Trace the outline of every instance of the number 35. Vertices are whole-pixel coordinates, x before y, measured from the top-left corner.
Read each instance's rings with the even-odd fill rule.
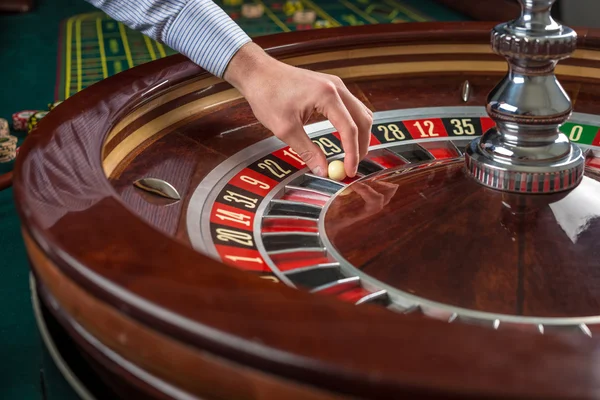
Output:
[[[475,129],[472,123],[471,124],[471,119],[453,119],[449,122],[456,128],[452,131],[456,135],[461,135],[465,134],[467,135],[471,135],[475,134]]]

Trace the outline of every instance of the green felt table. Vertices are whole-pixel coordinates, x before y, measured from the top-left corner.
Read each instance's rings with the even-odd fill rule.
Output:
[[[60,374],[48,354],[38,333],[30,300],[28,263],[20,233],[19,222],[16,211],[11,188],[0,192],[0,295],[2,299],[0,305],[0,398],[8,400],[49,399],[73,399],[77,398]],[[66,0],[54,1],[38,0],[35,11],[27,14],[0,15],[0,62],[2,73],[2,95],[0,99],[0,116],[10,120],[12,113],[25,109],[45,109],[53,99],[56,80],[56,62],[58,47],[58,29],[61,20],[74,14],[93,11],[93,7],[81,0]],[[0,164],[0,174],[9,171],[13,166],[13,162]],[[26,135],[17,133],[21,143]]]
[[[2,300],[0,304],[0,398],[20,400],[35,399],[76,399],[76,395],[60,374],[49,355],[39,335],[31,305],[28,273],[28,263],[20,233],[12,188],[0,192],[0,293]],[[16,111],[27,109],[46,109],[49,102],[62,97],[57,89],[65,75],[63,68],[64,42],[58,37],[65,27],[64,21],[76,14],[97,12],[94,8],[82,0],[37,0],[35,11],[27,14],[0,15],[0,66],[2,73],[2,96],[0,96],[0,117],[8,119]],[[367,15],[369,0],[343,0],[309,1],[304,0],[304,4],[320,10],[342,24],[386,22],[386,18],[392,18],[410,20],[410,11],[402,16],[385,14],[381,7],[372,7]],[[285,10],[278,12],[257,21],[245,21],[236,14],[241,2],[221,3],[251,35],[257,35],[296,29],[286,18]],[[406,6],[417,13],[412,15],[428,16],[427,20],[457,20],[465,18],[448,10],[444,11],[430,0],[386,0],[380,2],[399,8]],[[9,163],[0,164],[0,173],[10,171],[14,165]],[[21,143],[26,134],[18,134]],[[353,7],[359,10],[351,17]],[[149,61],[142,59],[133,63]]]

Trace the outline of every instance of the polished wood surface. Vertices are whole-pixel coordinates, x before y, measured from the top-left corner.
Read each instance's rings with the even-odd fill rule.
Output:
[[[423,395],[432,398],[594,398],[600,389],[597,369],[599,340],[580,336],[543,336],[510,330],[497,332],[482,327],[452,324],[389,312],[374,306],[356,307],[325,296],[311,295],[227,267],[193,250],[186,242],[181,220],[191,190],[214,165],[269,134],[252,116],[243,100],[230,88],[178,55],[125,71],[78,93],[44,118],[22,146],[16,164],[14,190],[30,256],[37,256],[32,265],[42,287],[58,301],[57,309],[69,316],[61,320],[67,325],[76,323],[103,345],[150,370],[134,346],[124,346],[105,327],[133,323],[139,330],[127,339],[134,343],[143,336],[156,338],[147,345],[158,350],[172,342],[185,349],[187,358],[207,355],[225,360],[234,369],[248,370],[313,388],[312,397],[322,392],[368,398],[392,398]],[[337,58],[340,65],[328,64],[324,70],[343,69],[347,59],[367,51],[407,46],[441,45],[449,54],[453,46],[486,45],[492,24],[478,23],[371,26],[310,31],[256,39],[275,56],[308,67]],[[483,102],[485,87],[491,87],[506,64],[501,60],[484,59],[479,65],[457,51],[456,70],[441,75],[433,56],[423,70],[394,68],[414,60],[362,57],[362,67],[349,70],[348,85],[375,110],[412,103],[397,88],[414,94],[410,100],[431,105],[454,105],[461,102],[457,85],[465,78],[476,82],[473,100]],[[593,94],[595,77],[600,36],[595,31],[581,30],[579,56],[563,66],[577,99],[576,110],[597,111]],[[149,172],[167,174],[185,188],[184,199],[171,210],[154,208],[131,192],[130,180]],[[440,90],[424,91],[424,84],[438,76]],[[173,385],[193,385],[163,372]],[[108,312],[94,314],[91,300]],[[252,377],[244,395],[252,396]],[[346,51],[346,60],[333,54]],[[456,92],[439,95],[453,86]],[[185,90],[197,84],[205,89]],[[201,368],[198,360],[188,368]],[[234,132],[245,126],[242,137]],[[77,338],[85,349],[87,339]]]
[[[574,191],[547,196],[530,196],[504,193],[486,188],[469,177],[462,161],[451,161],[443,164],[398,175],[392,173],[352,185],[346,194],[336,197],[325,217],[326,232],[334,246],[349,263],[373,277],[404,292],[456,307],[501,314],[538,317],[576,317],[597,315],[600,308],[600,277],[597,272],[599,252],[596,241],[600,236],[600,200],[600,183],[590,173]],[[379,206],[382,197],[386,205]]]
[[[84,348],[100,364],[96,367],[102,372],[101,365],[120,378],[134,383],[135,393],[125,393],[127,385],[122,384],[116,389],[122,391],[125,398],[140,398],[140,393],[152,394],[152,398],[169,398],[135,375],[135,371],[125,364],[120,364],[107,350],[115,351],[129,361],[165,384],[169,381],[174,392],[180,391],[211,399],[303,399],[328,400],[333,398],[332,394],[318,391],[253,370],[229,363],[218,357],[195,351],[187,345],[147,329],[134,319],[116,315],[120,312],[112,308],[85,292],[57,269],[25,234],[25,241],[33,264],[38,272],[37,279],[46,283],[40,287],[40,296],[49,304],[55,304],[50,310],[55,317],[60,320]],[[92,345],[83,335],[104,339],[102,345]],[[86,331],[81,326],[92,326],[94,330]],[[88,320],[104,322],[95,324]]]
[[[150,110],[147,103],[132,115],[138,114],[138,118],[127,117],[131,124],[113,129],[104,150],[104,166],[119,194],[140,216],[160,229],[187,242],[186,226],[183,220],[191,192],[210,171],[227,157],[271,135],[254,118],[248,105],[239,99],[232,100],[228,107],[207,113],[203,110],[196,112],[194,121],[162,128],[156,121],[164,113],[183,104],[195,102],[227,90],[228,86],[209,78],[209,83],[196,82],[191,88],[205,88],[202,93],[181,87],[181,97],[174,100],[170,94],[167,101],[152,100],[159,106]],[[349,90],[375,111],[419,107],[455,106],[464,105],[471,106],[484,104],[487,94],[501,77],[501,72],[485,72],[472,70],[472,60],[492,62],[500,70],[506,67],[504,61],[491,53],[487,45],[468,45],[429,45],[432,54],[422,51],[428,46],[405,46],[398,48],[368,49],[369,71],[374,71],[372,65],[393,62],[401,64],[420,63],[421,72],[400,74],[400,67],[392,77],[371,76],[346,80]],[[579,112],[596,112],[600,87],[596,79],[582,85],[583,78],[563,76],[561,80]],[[144,193],[133,187],[131,183],[146,176],[159,178],[176,185],[184,200],[167,208],[163,207],[164,201],[150,201]],[[365,63],[365,55],[356,51],[354,59],[339,58],[342,52],[326,53],[292,58],[292,62],[308,62],[303,67],[320,70]],[[149,140],[138,146],[135,153],[117,151],[123,138],[128,138],[128,146],[134,146],[133,140],[141,130],[146,140],[154,129],[156,142]],[[433,63],[447,69],[447,61],[460,60],[462,71],[431,72],[426,70],[422,63],[432,63],[436,59],[442,62]],[[583,66],[592,66],[591,61],[583,56],[566,61],[561,67],[578,70]],[[460,97],[461,85],[468,79],[473,91],[466,103]],[[322,116],[315,114],[309,122],[323,120]],[[170,120],[176,117],[174,112],[170,112]],[[178,110],[183,116],[187,115],[187,111]],[[162,163],[154,162],[160,156]],[[371,57],[377,53],[386,55]],[[174,134],[163,135],[174,130]],[[580,97],[586,101],[577,102]]]

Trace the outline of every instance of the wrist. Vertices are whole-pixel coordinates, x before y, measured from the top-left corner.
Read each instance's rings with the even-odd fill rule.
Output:
[[[261,48],[253,42],[249,42],[241,47],[232,58],[223,76],[225,80],[241,92],[244,96],[253,81],[259,77],[270,65],[277,61],[272,58]]]

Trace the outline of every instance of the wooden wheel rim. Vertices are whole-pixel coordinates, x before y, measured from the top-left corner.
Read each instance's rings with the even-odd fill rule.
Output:
[[[226,268],[152,228],[125,206],[106,178],[126,156],[148,138],[142,135],[113,161],[110,155],[128,139],[126,134],[119,135],[119,123],[160,96],[192,82],[207,80],[215,95],[230,90],[179,55],[131,69],[99,83],[70,98],[43,120],[20,152],[14,182],[16,199],[34,269],[38,275],[43,275],[44,263],[58,272],[57,278],[72,282],[121,315],[187,346],[288,380],[306,383],[331,392],[369,397],[382,397],[413,393],[447,397],[483,396],[488,397],[585,397],[594,395],[599,385],[594,372],[596,339],[565,337],[546,337],[518,332],[497,333],[484,328],[397,316],[373,307],[358,308],[330,299],[274,285],[243,273]],[[310,54],[377,45],[381,47],[427,44],[464,44],[486,46],[492,24],[460,23],[378,26],[333,29],[261,38],[256,41],[278,58],[295,59],[299,65],[319,66],[332,74],[340,71],[326,66],[328,61],[310,62]],[[579,30],[581,55],[566,65],[566,73],[586,77],[594,70],[598,32]],[[484,54],[480,61],[493,64],[490,69],[497,71],[502,62]],[[357,77],[366,69],[350,68],[348,76]],[[61,306],[68,294],[52,293]],[[236,100],[235,92],[227,92],[226,101]],[[158,129],[158,134],[168,134],[168,129]],[[390,69],[382,68],[382,74],[390,74]]]

